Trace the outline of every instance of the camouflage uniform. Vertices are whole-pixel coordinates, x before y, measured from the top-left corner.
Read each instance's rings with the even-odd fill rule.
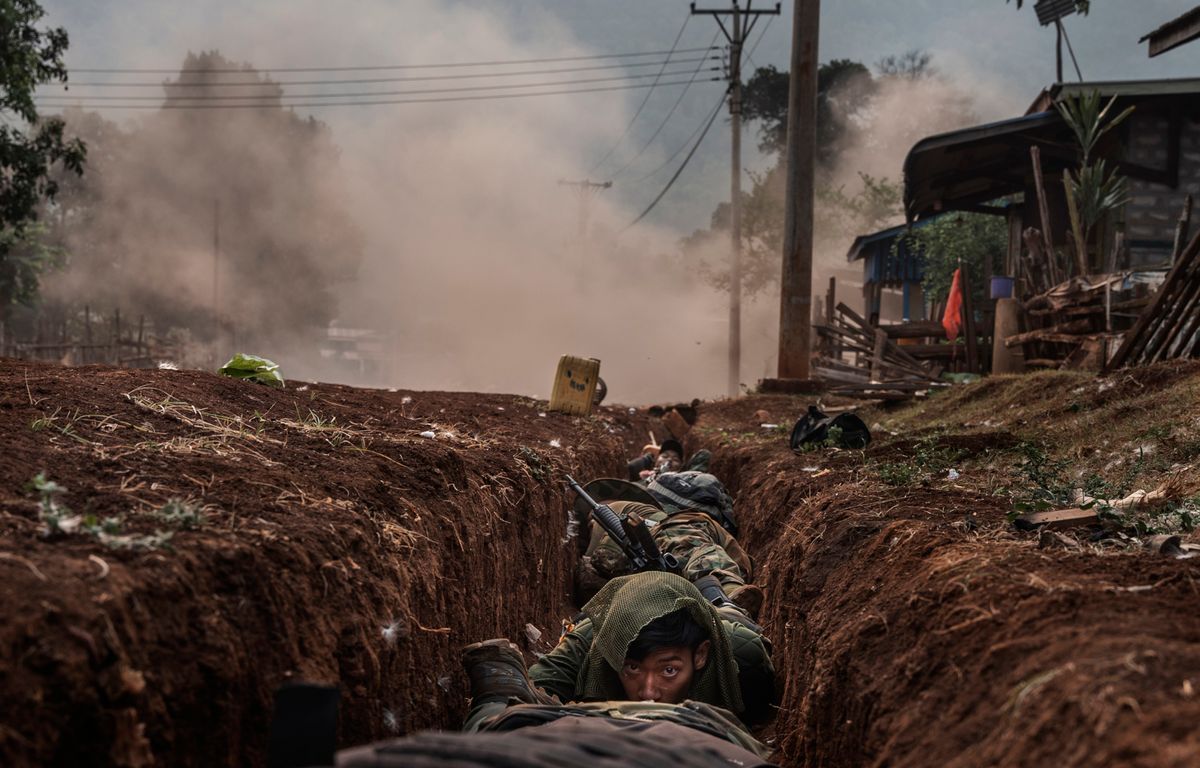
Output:
[[[338,752],[336,764],[350,768],[376,768],[402,766],[425,768],[453,765],[462,768],[492,768],[498,766],[530,768],[628,764],[654,767],[728,768],[733,765],[749,768],[772,768],[769,748],[754,738],[729,710],[695,701],[672,704],[648,702],[606,701],[568,705],[524,704],[505,705],[465,733],[425,732]]]
[[[769,719],[775,698],[774,672],[768,643],[757,630],[728,618],[706,600],[694,585],[673,573],[647,572],[613,579],[584,606],[580,618],[563,635],[553,651],[540,657],[524,676],[524,662],[515,646],[506,642],[510,656],[498,671],[464,659],[472,678],[472,708],[463,727],[468,731],[484,729],[489,721],[512,704],[523,703],[554,707],[573,702],[612,701],[625,696],[617,674],[628,647],[642,629],[655,618],[686,609],[712,642],[707,663],[692,681],[689,699],[729,710],[750,726]],[[491,645],[498,648],[496,640],[474,646]]]
[[[641,630],[654,619],[685,608],[712,642],[708,663],[693,681],[689,696],[694,700],[731,710],[748,723],[760,722],[769,716],[774,697],[774,672],[767,645],[759,633],[743,624],[726,619],[690,582],[674,574],[647,572],[613,579],[582,609],[583,618],[567,631],[553,650],[539,659],[529,670],[529,678],[541,691],[563,702],[617,699],[624,695],[617,675],[629,645]]]
[[[711,574],[717,578],[727,596],[746,584],[752,577],[752,565],[750,559],[735,538],[724,529],[706,512],[691,510],[671,514],[661,509],[637,502],[615,501],[608,504],[621,518],[634,511],[645,519],[655,541],[662,552],[674,555],[680,563],[682,576],[693,582],[702,577]],[[593,526],[590,542],[585,554],[582,571],[590,567],[601,581],[632,573],[631,565],[618,545],[598,526]]]
[[[734,538],[736,529],[732,499],[716,477],[703,471],[688,470],[679,472],[662,473],[650,478],[644,488],[630,483],[600,479],[590,484],[621,517],[633,510],[644,517],[660,550],[675,556],[681,564],[681,575],[692,581],[710,575],[716,578],[726,596],[730,598],[752,579],[752,562]],[[585,597],[611,578],[632,572],[630,565],[617,545],[600,530],[594,530],[579,570],[581,595]],[[700,457],[707,466],[707,451],[698,451],[693,460]]]

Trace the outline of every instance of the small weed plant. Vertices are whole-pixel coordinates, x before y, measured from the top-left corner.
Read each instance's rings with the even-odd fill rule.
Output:
[[[72,532],[68,529],[77,524],[73,522],[76,518],[67,506],[59,501],[57,497],[66,491],[66,488],[51,480],[42,472],[34,476],[29,485],[39,496],[39,516],[45,527],[44,532],[48,535]]]
[[[201,527],[206,521],[202,512],[194,505],[186,501],[175,499],[171,499],[153,513],[158,518],[169,527],[173,529],[194,530]]]
[[[541,482],[545,482],[549,480],[552,469],[551,465],[538,453],[532,449],[526,446],[521,446],[519,450],[518,457],[528,468],[531,475],[537,480]]]
[[[1119,527],[1131,535],[1143,537],[1164,534],[1192,533],[1200,522],[1200,496],[1170,503],[1162,507],[1142,507],[1136,506],[1124,510],[1097,503],[1098,514],[1101,520],[1112,527]]]
[[[1200,523],[1200,497],[1159,505],[1119,507],[1114,502],[1129,496],[1148,461],[1146,454],[1140,450],[1136,459],[1129,464],[1118,480],[1108,480],[1098,474],[1089,475],[1077,484],[1068,478],[1069,461],[1051,458],[1043,444],[1027,441],[1016,447],[1021,459],[1013,466],[1023,483],[1015,486],[998,488],[995,494],[1006,496],[1012,501],[1012,508],[1008,515],[1010,521],[1028,513],[1075,506],[1085,509],[1094,509],[1100,522],[1110,528],[1123,530],[1131,535],[1140,536],[1193,531]],[[1089,500],[1080,504],[1080,493]]]
[[[176,530],[193,530],[204,524],[205,517],[193,504],[173,498],[152,514],[166,525],[167,530],[157,530],[152,534],[122,533],[122,519],[114,516],[100,518],[95,515],[74,513],[59,497],[68,489],[49,479],[44,472],[37,474],[29,483],[29,487],[38,494],[39,518],[43,524],[42,535],[49,539],[62,538],[77,535],[89,537],[112,549],[125,550],[154,550],[167,546]]]
[[[1022,483],[1012,486],[1001,486],[993,494],[1008,497],[1013,507],[1006,515],[1011,522],[1024,514],[1058,508],[1071,504],[1076,490],[1065,474],[1069,465],[1068,461],[1052,459],[1042,444],[1031,441],[1023,441],[1016,448],[1019,458],[1013,468]]]
[[[881,480],[889,486],[904,486],[927,482],[936,477],[943,475],[963,458],[964,451],[942,444],[938,435],[930,435],[917,442],[912,450],[912,455],[902,462],[880,462],[875,468]]]
[[[812,441],[802,444],[799,448],[799,452],[811,452],[839,446],[844,432],[840,426],[829,426],[825,439],[820,441]],[[784,433],[790,433],[791,429],[781,426],[775,430]]]

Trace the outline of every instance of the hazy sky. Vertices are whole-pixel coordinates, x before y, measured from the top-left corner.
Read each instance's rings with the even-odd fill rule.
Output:
[[[70,66],[177,66],[184,51],[219,48],[228,56],[264,67],[411,63],[406,51],[438,43],[439,61],[473,60],[473,51],[454,45],[473,26],[500,26],[515,46],[536,57],[578,51],[612,52],[666,49],[689,14],[684,0],[467,0],[431,4],[422,0],[344,0],[313,14],[313,3],[272,0],[199,0],[185,3],[156,0],[44,0],[52,22],[65,25],[71,34]],[[887,55],[916,48],[928,50],[942,74],[983,97],[989,117],[1020,113],[1054,76],[1054,33],[1038,24],[1030,2],[1020,11],[1001,0],[826,0],[822,9],[820,59],[851,58],[870,65]],[[1085,78],[1093,80],[1200,76],[1200,42],[1150,60],[1138,37],[1195,6],[1195,0],[1095,0],[1090,17],[1069,17],[1066,24]],[[623,165],[658,126],[679,92],[674,88],[656,91],[628,135],[605,165],[592,170],[592,163],[613,145],[645,92],[641,91],[561,97],[575,109],[595,115],[596,135],[580,136],[577,166],[559,169],[562,176],[606,177]],[[693,86],[652,147],[622,175],[608,197],[635,213],[661,189],[674,165],[648,180],[639,179],[685,143],[720,95],[721,83],[707,82]],[[716,125],[697,156],[655,214],[656,221],[686,230],[705,225],[715,202],[727,198],[728,130]],[[746,68],[768,64],[787,69],[791,2],[784,2],[783,14],[754,35],[755,51]],[[711,17],[693,17],[684,30],[681,47],[706,45],[717,29]],[[358,120],[361,113],[349,108],[316,112],[336,127]],[[747,167],[755,167],[753,127],[745,140]],[[538,99],[511,102],[514,109],[542,109]],[[445,109],[472,110],[474,105],[430,108],[431,115]],[[398,106],[370,108],[408,110],[422,107]]]
[[[547,394],[547,362],[565,352],[602,358],[615,400],[636,403],[725,392],[727,301],[697,277],[696,261],[677,263],[679,235],[708,226],[713,207],[729,197],[729,123],[718,121],[674,188],[641,226],[626,226],[658,194],[678,163],[668,162],[721,102],[723,82],[697,82],[669,121],[663,122],[680,88],[654,89],[643,112],[630,123],[646,91],[583,93],[505,100],[303,109],[330,125],[344,179],[328,179],[364,234],[364,262],[340,296],[339,323],[397,334],[397,386]],[[126,97],[136,81],[150,109],[188,51],[216,50],[284,81],[464,72],[458,69],[296,74],[284,68],[385,67],[580,56],[668,49],[684,22],[680,48],[706,46],[717,31],[712,17],[690,17],[685,0],[50,0],[44,0],[53,22],[70,32],[69,68],[155,68],[165,73],[74,73],[68,99],[94,109],[100,95]],[[872,65],[883,57],[919,48],[929,52],[942,80],[891,87],[876,101],[871,133],[842,152],[836,178],[853,195],[860,171],[898,181],[905,151],[917,137],[956,126],[964,110],[984,121],[1020,115],[1054,75],[1054,33],[1039,27],[1029,2],[1021,11],[1001,0],[826,0],[822,21],[821,61],[844,57]],[[1198,0],[1095,0],[1092,16],[1066,20],[1084,74],[1091,80],[1200,76],[1200,42],[1150,61],[1138,37],[1189,9]],[[750,382],[774,370],[778,299],[762,293],[744,304],[742,381]],[[792,20],[787,12],[751,37],[747,71],[769,63],[786,70]],[[578,238],[578,199],[561,179],[615,180],[591,205],[592,240]],[[449,88],[462,80],[314,86],[341,92]],[[815,270],[844,271],[847,243],[828,241],[816,253]],[[534,75],[563,79],[634,74],[619,69],[548,75],[544,69],[577,65],[538,63]],[[756,152],[756,127],[749,125],[744,143],[748,174],[765,166]],[[273,349],[270,356],[290,371],[305,370],[288,352]],[[206,234],[211,220],[182,211],[181,222]],[[273,136],[255,134],[243,140],[270,153]],[[148,113],[107,111],[110,118],[133,121]],[[201,277],[184,286],[202,295],[211,285]],[[727,254],[718,242],[707,258],[719,265]],[[150,166],[180,173],[176,157]],[[288,84],[287,94],[313,92],[313,86]],[[86,85],[106,79],[121,89]],[[274,299],[274,285],[256,286]],[[156,195],[151,182],[138,194]]]

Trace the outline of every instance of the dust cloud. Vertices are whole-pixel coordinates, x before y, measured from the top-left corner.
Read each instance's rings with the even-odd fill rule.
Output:
[[[628,92],[507,100],[282,110],[266,119],[241,111],[92,114],[86,88],[71,91],[89,111],[67,115],[92,141],[94,163],[75,201],[87,215],[63,214],[70,264],[47,282],[47,294],[55,301],[120,306],[126,318],[143,312],[175,328],[209,365],[239,350],[275,359],[287,377],[400,388],[502,391],[546,397],[560,353],[600,358],[611,401],[635,403],[718,395],[724,389],[726,299],[697,280],[676,254],[678,233],[645,225],[621,233],[635,214],[624,197],[606,192],[590,201],[588,235],[579,233],[580,200],[560,179],[579,178],[595,148],[617,137],[630,117]],[[520,20],[463,4],[360,2],[353,9],[306,0],[183,11],[146,3],[125,4],[107,23],[115,30],[136,19],[137,41],[95,30],[74,38],[69,64],[89,58],[88,35],[131,67],[162,67],[197,52],[193,62],[237,62],[276,82],[297,77],[268,67],[294,63],[321,66],[524,59],[592,54],[549,16]],[[218,319],[213,317],[214,201],[221,202]],[[444,83],[400,83],[394,89],[438,87]]]
[[[647,225],[624,229],[636,213],[630,195],[614,188],[590,199],[587,236],[580,236],[580,196],[559,181],[584,177],[589,158],[623,132],[635,91],[507,100],[279,110],[266,120],[224,111],[134,114],[111,111],[72,116],[93,134],[93,164],[80,195],[100,193],[89,213],[72,218],[64,243],[73,256],[66,270],[48,279],[48,296],[62,302],[120,306],[124,315],[169,318],[173,333],[200,349],[201,364],[217,364],[236,350],[276,359],[288,377],[384,387],[511,392],[546,397],[559,354],[599,357],[612,402],[641,403],[725,394],[728,297],[707,285],[680,253],[678,231]],[[150,2],[124,3],[74,39],[68,65],[91,63],[102,50],[124,66],[159,67],[182,61],[187,52],[215,51],[277,83],[297,76],[269,68],[299,63],[318,66],[524,59],[594,54],[548,13],[535,18],[431,0],[356,2],[354,11],[314,0],[244,4],[223,0],[199,9],[166,9]],[[862,171],[898,182],[904,154],[919,137],[990,117],[971,87],[944,76],[913,81],[884,79],[868,113],[847,111],[845,121],[860,121],[832,176],[852,196]],[[771,291],[744,301],[742,381],[749,384],[774,372],[778,299]],[[839,212],[819,210],[814,292],[821,294],[830,274],[840,276],[839,298],[856,304],[855,268],[846,269],[845,254],[853,235],[835,221]],[[212,316],[214,200],[221,202],[219,319]],[[704,184],[727,184],[723,169],[711,169]],[[725,261],[725,245],[714,243],[713,263]],[[402,82],[395,89],[437,87]],[[71,91],[85,105],[89,90]],[[287,93],[321,90],[286,86]]]
[[[861,312],[864,306],[862,262],[847,262],[847,254],[856,237],[905,223],[900,201],[884,206],[869,205],[859,197],[866,186],[862,175],[892,185],[902,194],[904,159],[914,144],[925,137],[1009,116],[1020,97],[1003,91],[1000,86],[953,68],[942,68],[934,56],[934,72],[921,77],[875,76],[870,99],[862,99],[859,87],[849,87],[851,98],[832,99],[834,117],[841,127],[835,159],[819,183],[826,190],[841,190],[839,195],[818,195],[815,205],[813,293],[822,304],[831,278],[836,278],[836,299]],[[747,342],[749,356],[767,361],[766,368],[774,370],[773,346],[778,312],[775,302],[760,299],[751,303],[745,323],[750,332]],[[898,292],[884,291],[884,305],[898,318],[900,300]],[[843,204],[846,198],[858,198],[864,210],[853,210]],[[782,199],[782,184],[771,190]]]

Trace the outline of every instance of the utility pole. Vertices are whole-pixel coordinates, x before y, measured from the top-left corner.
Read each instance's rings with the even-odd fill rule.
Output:
[[[753,0],[747,0],[743,9],[738,0],[733,0],[729,9],[697,9],[695,3],[691,4],[691,15],[710,15],[714,17],[730,46],[727,76],[729,84],[729,109],[731,120],[732,147],[731,160],[731,220],[730,307],[728,356],[728,395],[733,396],[739,394],[740,373],[741,305],[741,124],[742,101],[741,59],[744,42],[761,16],[780,14],[780,4],[776,3],[774,9],[752,9]],[[730,17],[730,24],[727,28],[724,19]]]
[[[1063,83],[1063,42],[1064,30],[1060,19],[1056,19],[1054,23],[1056,27],[1056,83]]]
[[[578,235],[581,242],[586,238],[590,216],[590,201],[603,190],[612,187],[613,181],[595,182],[586,179],[579,181],[559,180],[558,185],[571,187],[576,190],[579,202]]]
[[[810,375],[812,267],[814,212],[813,200],[816,153],[816,132],[819,14],[820,0],[794,0],[793,34],[790,66],[787,135],[785,221],[781,284],[781,300],[778,373],[780,379],[808,379]]]
[[[219,238],[220,230],[220,199],[214,199],[213,238],[213,265],[212,288],[212,308],[214,320],[214,343],[219,346],[221,331],[219,292],[219,264],[220,242]]]

